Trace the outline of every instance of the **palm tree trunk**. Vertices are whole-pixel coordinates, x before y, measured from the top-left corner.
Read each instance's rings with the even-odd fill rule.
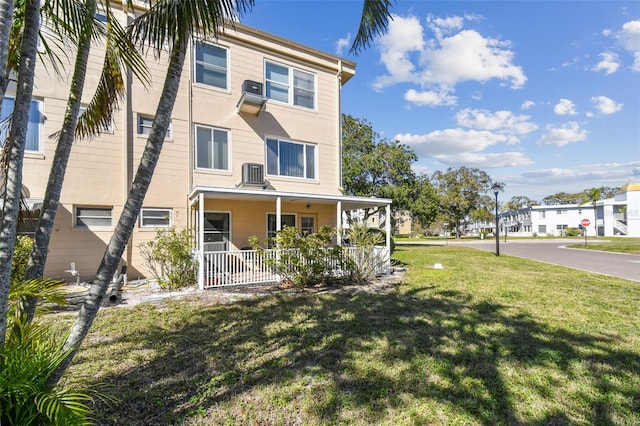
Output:
[[[8,60],[8,52],[9,38],[13,17],[14,4],[13,0],[0,0],[0,113],[2,103],[8,82],[7,74]]]
[[[5,178],[5,191],[4,204],[0,221],[0,349],[4,344],[7,323],[8,299],[10,283],[10,275],[16,236],[16,228],[21,197],[23,161],[34,80],[38,33],[40,22],[39,0],[27,0],[25,8],[25,22],[23,38],[21,46],[21,56],[16,96],[9,135],[9,153]]]
[[[182,71],[186,55],[189,36],[184,35],[177,40],[170,57],[169,64],[163,89],[151,130],[137,171],[122,212],[111,239],[106,249],[101,263],[77,318],[64,345],[64,349],[72,349],[70,354],[52,376],[49,384],[56,384],[73,359],[82,342],[87,335],[101,305],[104,296],[118,265],[136,222],[160,155],[178,90]]]
[[[86,74],[88,59],[91,48],[91,29],[96,8],[96,0],[85,0],[86,12],[84,28],[78,44],[78,48],[67,107],[61,132],[60,132],[39,219],[38,226],[35,231],[34,242],[25,274],[25,280],[43,277],[49,244],[68,162],[74,139]],[[27,320],[31,321],[35,312],[37,298],[29,298],[26,310]]]

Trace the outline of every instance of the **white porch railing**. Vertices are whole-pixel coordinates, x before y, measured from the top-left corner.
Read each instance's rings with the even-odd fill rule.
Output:
[[[259,284],[268,284],[280,282],[281,276],[275,268],[267,265],[272,265],[281,251],[276,249],[266,250],[243,250],[207,252],[203,253],[203,276],[199,277],[200,289]],[[348,256],[361,268],[372,271],[376,274],[385,274],[390,266],[390,255],[388,247],[378,246],[372,250],[355,247],[344,247],[344,255]],[[337,260],[328,256],[326,260],[331,271],[337,276],[350,272],[341,270]]]

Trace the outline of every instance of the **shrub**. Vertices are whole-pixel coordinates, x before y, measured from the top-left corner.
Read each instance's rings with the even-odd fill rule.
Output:
[[[140,244],[139,248],[145,265],[163,288],[174,289],[185,287],[196,283],[196,276],[197,262],[192,253],[192,246],[193,240],[191,232],[187,229],[179,231],[174,228],[166,230],[158,230],[153,240]]]
[[[66,357],[70,350],[63,350],[61,344],[52,337],[52,332],[48,328],[32,323],[26,324],[14,324],[13,332],[9,333],[0,354],[0,424],[15,425],[79,425],[90,424],[90,411],[88,405],[92,399],[88,392],[73,389],[60,385],[52,386],[48,384],[49,378]]]
[[[379,271],[379,265],[388,259],[381,258],[381,253],[374,248],[385,243],[386,232],[373,228],[368,228],[363,224],[353,224],[347,231],[347,237],[351,243],[356,249],[352,256],[346,264],[352,281],[361,282],[372,280]],[[392,252],[395,245],[392,238],[391,250]]]
[[[582,235],[582,230],[578,228],[574,227],[569,227],[565,229],[565,235],[568,236],[578,236]]]
[[[11,283],[22,280],[24,277],[27,265],[30,255],[33,243],[33,240],[27,236],[18,236],[16,240],[11,268]]]

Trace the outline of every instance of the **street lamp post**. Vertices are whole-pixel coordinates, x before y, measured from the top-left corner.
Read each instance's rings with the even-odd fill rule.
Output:
[[[498,193],[502,190],[504,185],[499,183],[494,183],[491,188],[494,192],[495,196],[495,228],[496,250],[496,256],[500,256],[499,237],[499,226],[498,203]]]

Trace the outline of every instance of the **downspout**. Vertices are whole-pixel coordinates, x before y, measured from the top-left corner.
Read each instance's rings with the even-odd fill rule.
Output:
[[[338,113],[337,116],[337,131],[338,151],[337,153],[338,159],[337,163],[338,167],[338,185],[340,192],[342,192],[343,186],[342,159],[342,145],[343,141],[342,134],[341,105],[342,73],[342,64],[341,60],[338,60],[337,67],[337,94],[336,98],[337,102],[336,109]]]
[[[188,147],[187,152],[189,157],[188,162],[188,182],[187,195],[193,190],[193,177],[195,161],[194,160],[195,153],[194,152],[194,147],[195,143],[193,131],[193,94],[192,87],[193,81],[192,77],[193,73],[193,61],[194,49],[192,44],[191,44],[187,62],[188,62],[189,71],[188,82]],[[193,228],[195,224],[187,222],[187,227]],[[194,217],[190,214],[187,216],[191,219]],[[189,203],[188,196],[187,197],[187,203]]]
[[[123,135],[123,178],[122,207],[125,204],[133,178],[133,135],[132,76],[131,70],[127,68],[126,73],[126,99],[124,103],[123,120],[123,126],[124,130]],[[133,249],[133,232],[127,244],[125,254],[125,259],[126,265],[132,265]],[[128,27],[134,19],[133,11],[128,11],[125,15]],[[122,6],[125,11],[127,3],[123,1]]]
[[[342,134],[341,106],[342,72],[342,61],[338,59],[337,66],[337,97],[336,95],[337,102],[336,109],[338,113],[337,116],[337,132],[338,150],[337,155],[338,159],[337,163],[338,171],[338,190],[343,194],[343,183],[342,160],[342,145],[343,141]],[[339,200],[336,205],[337,212],[336,213],[336,242],[338,246],[342,246],[342,204]]]

